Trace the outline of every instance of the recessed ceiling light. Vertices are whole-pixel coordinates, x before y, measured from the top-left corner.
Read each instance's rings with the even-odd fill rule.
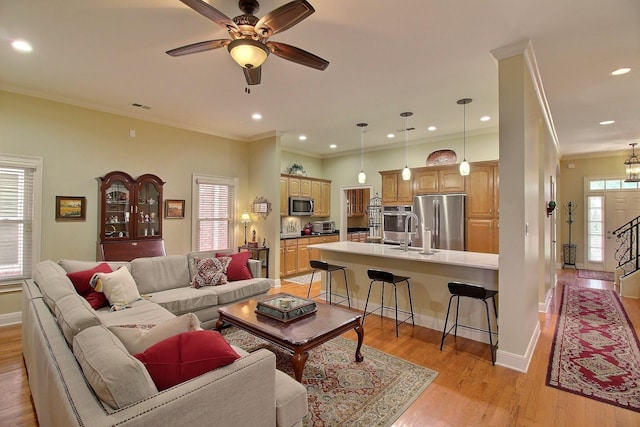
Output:
[[[332,149],[338,148],[337,147],[337,145],[335,144],[330,144],[329,148],[330,147]]]
[[[610,74],[614,76],[617,76],[625,74],[631,71],[631,68],[626,68],[620,68],[613,71]]]
[[[485,122],[491,120],[491,117],[489,116],[482,116],[480,119],[480,121]]]
[[[605,120],[607,121],[602,121],[598,124],[603,125],[609,125],[615,123],[615,121],[613,120]]]
[[[395,137],[395,134],[391,133],[388,133],[387,135],[387,139],[388,138],[390,139]]]
[[[305,141],[307,138],[307,136],[305,135],[301,135],[297,138],[301,141]]]
[[[437,127],[433,126],[429,126],[427,129],[427,130],[432,132],[433,131],[437,130]]]
[[[262,115],[259,113],[256,113],[252,114],[252,119],[255,120],[260,120],[262,119]]]
[[[28,42],[24,40],[18,39],[13,41],[12,40],[11,46],[16,50],[22,52],[30,52],[32,51],[32,47],[29,42]]]

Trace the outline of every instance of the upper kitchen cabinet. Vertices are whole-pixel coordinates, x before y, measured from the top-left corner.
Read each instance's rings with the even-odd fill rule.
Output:
[[[325,180],[317,180],[315,179],[311,181],[311,196],[314,201],[314,210],[313,217],[328,217],[331,213],[331,181]]]
[[[466,213],[467,217],[482,218],[492,218],[496,217],[497,207],[497,165],[493,163],[474,163],[466,180],[465,192],[467,196]]]
[[[285,174],[281,174],[280,179],[280,216],[288,216],[289,196],[298,197],[308,197],[314,199],[314,217],[326,217],[330,216],[331,200],[331,181],[322,179],[303,177]]]
[[[162,242],[163,182],[159,177],[151,174],[146,174],[135,179],[125,172],[115,171],[107,174],[99,179],[100,185],[100,208],[99,237],[101,249],[101,255],[104,260],[125,261],[141,256],[152,256],[165,254]]]
[[[465,178],[459,174],[458,164],[453,166],[439,167],[429,167],[419,168],[412,171],[414,187],[414,194],[418,195],[423,194],[461,193],[465,191]]]
[[[308,178],[302,178],[295,176],[289,176],[288,179],[288,196],[305,197],[312,197],[312,180]]]
[[[401,178],[401,170],[395,170],[391,171],[380,171],[382,182],[382,205],[403,205],[412,204],[413,198],[412,181],[410,180],[406,181]]]
[[[288,193],[289,182],[288,177],[284,176],[280,176],[279,184],[280,192],[280,216],[288,216],[288,203],[289,191]]]

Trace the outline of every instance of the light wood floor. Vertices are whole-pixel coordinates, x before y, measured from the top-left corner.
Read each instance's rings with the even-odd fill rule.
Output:
[[[438,377],[398,420],[393,426],[578,426],[583,427],[640,426],[640,414],[545,386],[545,381],[551,344],[555,328],[563,283],[572,283],[587,287],[611,289],[611,285],[606,282],[576,278],[574,270],[561,270],[558,277],[559,284],[556,288],[549,313],[540,316],[541,335],[527,374],[523,374],[503,367],[491,365],[488,345],[461,338],[448,337],[443,352],[439,350],[441,332],[409,325],[401,326],[400,337],[396,338],[392,319],[379,320],[378,316],[368,317],[365,326],[365,344],[438,371]],[[0,327],[0,425],[37,426],[21,354],[20,326]],[[622,298],[623,304],[636,330],[640,333],[640,300]],[[274,291],[306,296],[307,286],[283,281],[283,286]],[[355,333],[350,332],[344,336],[355,340]]]

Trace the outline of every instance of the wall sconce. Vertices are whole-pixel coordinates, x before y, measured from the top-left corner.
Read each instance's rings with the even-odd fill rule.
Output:
[[[247,244],[247,226],[252,222],[249,213],[245,210],[242,214],[240,218],[240,222],[244,225],[244,246],[248,245]]]
[[[555,210],[557,205],[555,201],[550,201],[547,203],[546,212],[547,217],[549,217],[554,210]]]

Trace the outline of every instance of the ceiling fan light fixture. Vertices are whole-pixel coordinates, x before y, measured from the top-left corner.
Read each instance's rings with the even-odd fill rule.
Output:
[[[233,59],[242,67],[249,69],[260,67],[266,60],[269,54],[268,48],[262,43],[252,39],[237,39],[228,44],[228,50]]]

